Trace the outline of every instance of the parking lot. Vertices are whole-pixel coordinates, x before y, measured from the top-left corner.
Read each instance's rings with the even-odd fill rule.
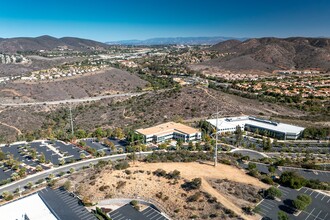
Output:
[[[301,169],[286,167],[280,167],[275,171],[277,175],[281,175],[284,171],[293,171],[297,173],[307,179],[310,179],[319,180],[323,182],[330,182],[330,172],[328,171],[319,171],[304,169],[301,168]],[[266,164],[256,163],[257,170],[261,173],[267,174],[269,173],[268,168],[269,165]],[[248,168],[248,164],[241,163],[239,164],[242,168],[246,169]]]
[[[130,205],[131,204],[127,204],[109,213],[111,219],[116,220],[125,220],[129,219],[144,220],[167,220],[167,218],[160,213],[160,212],[150,206],[146,208],[142,211],[141,212],[137,210]]]
[[[46,141],[47,144],[49,144],[55,148],[63,157],[67,162],[73,159],[75,160],[79,160],[80,158],[81,153],[84,153],[87,157],[89,154],[89,153],[81,149],[76,146],[71,144],[67,144],[57,140],[55,141]]]
[[[100,142],[98,142],[93,138],[87,138],[89,139],[84,139],[80,141],[87,143],[86,144],[86,145],[98,151],[102,150],[107,154],[105,155],[110,155],[111,153],[111,149]],[[123,140],[119,140],[114,138],[107,138],[108,141],[112,142],[117,149],[118,152],[121,148],[124,153],[126,150],[127,142]]]
[[[79,160],[82,152],[87,156],[89,155],[86,151],[82,150],[76,146],[71,144],[67,144],[60,141],[34,141],[36,142],[24,143],[15,143],[8,146],[4,146],[0,147],[1,151],[8,155],[12,155],[15,160],[21,161],[20,167],[24,167],[27,169],[26,172],[28,174],[32,174],[36,172],[35,170],[36,166],[40,165],[43,169],[43,170],[50,169],[52,163],[54,165],[59,165],[62,158],[67,162],[74,160]],[[6,167],[0,164],[0,181],[9,179],[14,172],[10,167]],[[43,154],[44,154],[46,162],[51,162],[51,164],[42,164],[37,159]],[[35,148],[36,152],[36,159],[34,159],[29,155],[28,151]]]
[[[281,167],[279,168],[281,172],[288,171],[292,171],[296,172],[302,176],[307,179],[313,179],[317,180],[317,179],[324,182],[330,182],[330,172],[328,171],[319,171],[304,169],[297,169],[286,167]]]
[[[110,148],[105,146],[102,144],[98,142],[94,141],[94,139],[90,138],[92,139],[86,139],[81,141],[87,144],[85,145],[88,146],[96,150],[96,151],[100,151],[102,150],[104,151],[106,155],[110,155],[111,153],[111,152]]]
[[[281,201],[274,200],[270,199],[264,199],[258,206],[260,210],[258,213],[262,215],[264,219],[271,219],[275,220],[279,218],[277,218],[277,214],[280,210],[286,212],[290,219],[305,220],[329,220],[330,218],[329,213],[330,197],[326,195],[305,187],[301,188],[300,190],[296,190],[285,187],[280,186],[279,188],[282,193]],[[292,200],[296,199],[296,197],[301,194],[306,194],[312,197],[312,202],[310,206],[309,206],[297,216],[294,215],[294,209],[292,206]]]

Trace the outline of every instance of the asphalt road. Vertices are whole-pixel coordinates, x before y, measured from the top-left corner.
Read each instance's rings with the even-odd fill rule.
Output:
[[[118,97],[130,97],[142,95],[146,93],[147,92],[140,92],[136,93],[127,93],[108,95],[100,96],[83,98],[79,99],[71,99],[55,101],[36,102],[24,103],[1,103],[0,105],[3,106],[21,106],[40,105],[54,105],[70,103],[77,103],[91,101],[98,101],[104,99]]]
[[[17,188],[21,188],[21,190],[29,182],[30,182],[34,183],[40,179],[44,179],[50,175],[48,174],[53,174],[55,175],[61,172],[66,172],[70,170],[70,168],[75,168],[73,169],[77,170],[85,166],[89,166],[90,163],[96,164],[98,161],[105,160],[112,160],[112,161],[126,158],[127,154],[117,154],[119,155],[104,156],[106,157],[97,158],[86,160],[80,161],[75,163],[69,164],[55,168],[47,170],[28,176],[25,178],[6,185],[0,187],[0,196],[4,191],[8,191],[12,192]],[[148,151],[150,152],[143,152],[137,154],[142,155],[144,156],[152,153],[152,151]]]

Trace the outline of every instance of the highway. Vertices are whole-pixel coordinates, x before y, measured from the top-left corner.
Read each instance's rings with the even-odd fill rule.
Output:
[[[55,175],[61,172],[66,172],[73,168],[76,170],[80,169],[85,166],[89,166],[90,163],[96,164],[98,161],[105,160],[111,160],[113,161],[126,158],[127,154],[120,154],[116,155],[113,155],[85,160],[61,166],[47,170],[28,176],[26,178],[13,182],[0,187],[0,196],[4,191],[8,191],[11,192],[18,188],[22,191],[23,188],[28,182],[32,182],[33,184],[40,179],[43,179],[49,176],[49,174],[53,174]],[[145,156],[152,153],[152,151],[148,151],[150,152],[143,152],[137,154],[139,155]]]
[[[125,93],[108,95],[92,97],[89,97],[77,99],[70,99],[54,101],[37,102],[19,103],[0,103],[0,106],[14,106],[12,107],[19,106],[23,106],[42,105],[54,105],[70,103],[78,103],[92,101],[98,101],[104,99],[119,97],[128,97],[139,96],[144,94],[148,92],[138,92],[136,93]]]

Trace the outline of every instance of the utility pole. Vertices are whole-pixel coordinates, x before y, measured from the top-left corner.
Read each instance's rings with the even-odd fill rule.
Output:
[[[216,142],[215,146],[214,161],[214,166],[217,166],[217,159],[218,143],[218,106],[217,106],[216,121]]]
[[[69,105],[70,118],[71,126],[72,138],[74,135],[73,123],[72,112],[71,105]]]

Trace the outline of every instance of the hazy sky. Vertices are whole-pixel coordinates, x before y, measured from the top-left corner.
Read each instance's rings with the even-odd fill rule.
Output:
[[[105,41],[129,39],[145,39],[155,37],[201,36],[260,37],[267,36],[283,37],[294,36],[330,36],[330,0],[197,0],[95,0],[91,1],[83,0],[0,0],[0,37],[5,38],[9,37],[51,35],[57,37],[72,36],[92,39],[105,42]]]

